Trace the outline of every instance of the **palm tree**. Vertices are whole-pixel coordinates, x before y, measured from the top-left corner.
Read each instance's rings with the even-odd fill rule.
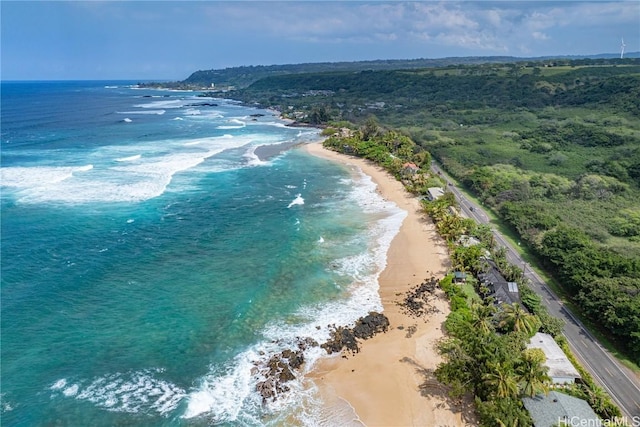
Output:
[[[495,309],[493,305],[487,305],[475,302],[473,302],[471,307],[473,323],[472,324],[475,330],[479,331],[483,334],[487,334],[493,332],[493,317],[495,313]]]
[[[604,390],[593,382],[588,385],[586,384],[582,384],[582,389],[586,392],[589,405],[591,406],[598,415],[606,419],[610,419],[621,416],[621,413],[618,407],[613,404]]]
[[[511,304],[503,304],[503,311],[501,315],[501,320],[499,324],[500,327],[505,327],[516,332],[525,332],[530,335],[534,334],[539,323],[536,322],[536,318],[531,315],[519,304],[515,302]]]
[[[512,421],[512,423],[508,424],[508,425],[501,420],[500,419],[496,419],[497,422],[499,427],[518,427],[519,425],[519,420],[518,418],[514,418]]]
[[[465,224],[463,220],[459,217],[455,215],[445,215],[442,219],[438,224],[438,228],[442,237],[449,241],[453,241],[457,239],[464,233],[465,229]]]
[[[541,349],[528,349],[523,351],[522,357],[515,369],[521,388],[521,394],[526,396],[533,397],[539,393],[548,393],[551,378],[547,375],[548,367],[544,366],[545,356]]]
[[[486,385],[489,386],[495,396],[500,399],[507,398],[516,398],[518,394],[518,386],[515,374],[512,368],[498,362],[491,365],[491,371],[482,375]]]

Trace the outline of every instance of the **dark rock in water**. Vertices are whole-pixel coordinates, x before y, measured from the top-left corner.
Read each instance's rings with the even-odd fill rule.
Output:
[[[283,357],[282,353],[272,357],[267,364],[269,370],[267,374],[269,378],[274,378],[280,383],[290,381],[296,378],[291,369],[291,367],[287,361]]]
[[[277,144],[263,145],[259,146],[254,150],[254,154],[262,161],[266,161],[274,157],[279,155],[283,152],[290,149],[299,143],[295,141],[289,141],[283,143]]]
[[[256,390],[263,397],[263,402],[267,400],[273,398],[275,401],[276,393],[276,389],[273,378],[267,378],[265,381],[259,382],[256,386]]]
[[[266,115],[258,113],[256,114],[251,114],[250,117],[263,117]]]
[[[219,105],[216,103],[202,102],[204,103],[198,103],[188,104],[184,106],[191,107],[216,107]]]
[[[309,337],[303,340],[298,339],[298,344],[299,350],[286,349],[279,353],[272,356],[256,373],[262,376],[264,379],[256,384],[256,391],[263,397],[263,403],[270,399],[275,401],[280,394],[287,392],[290,388],[284,384],[297,378],[294,371],[302,366],[305,360],[303,350],[311,346],[318,346],[317,342]]]
[[[310,347],[315,347],[319,346],[319,343],[313,339],[309,337],[307,337],[303,339],[302,340],[298,338],[298,348],[303,351]]]
[[[300,367],[304,362],[304,355],[302,351],[283,350],[282,357],[288,359],[290,368],[296,369]]]

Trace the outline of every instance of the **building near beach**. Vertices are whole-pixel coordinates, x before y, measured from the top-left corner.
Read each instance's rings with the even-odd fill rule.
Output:
[[[524,405],[533,420],[533,427],[575,426],[600,426],[602,422],[586,401],[556,391],[552,391],[547,395],[540,394],[534,397],[526,397],[522,399]]]
[[[403,164],[402,169],[402,175],[406,177],[410,177],[414,176],[418,173],[420,169],[416,164],[409,162]]]
[[[494,261],[488,258],[484,258],[487,265],[485,271],[478,274],[478,278],[482,284],[486,286],[489,290],[490,296],[494,299],[494,303],[499,306],[505,304],[510,305],[514,303],[520,304],[520,300],[519,289],[517,283],[508,281],[503,277]]]
[[[430,187],[426,190],[428,191],[427,196],[428,200],[432,201],[435,200],[444,195],[444,190],[440,187]]]
[[[564,352],[556,342],[551,335],[538,332],[532,337],[526,348],[538,348],[544,352],[546,359],[543,365],[549,367],[548,374],[554,384],[570,384],[574,383],[581,378],[580,374],[567,357]]]

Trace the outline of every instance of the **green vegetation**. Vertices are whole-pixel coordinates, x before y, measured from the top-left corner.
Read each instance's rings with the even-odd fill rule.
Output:
[[[603,59],[599,60],[554,60],[499,64],[455,65],[438,68],[343,71],[268,76],[229,96],[249,103],[278,108],[287,117],[318,124],[325,119],[355,123],[363,128],[372,120],[394,130],[384,148],[376,147],[365,133],[361,141],[347,143],[356,153],[384,164],[398,176],[402,162],[386,153],[392,152],[392,141],[414,141],[400,144],[413,152],[403,160],[418,162],[424,172],[431,157],[514,230],[528,249],[559,282],[566,296],[623,351],[636,363],[640,364],[640,161],[640,59]],[[423,194],[438,178],[424,175],[418,179],[403,177],[417,194]],[[453,226],[467,227],[456,223],[447,226],[442,235],[457,234]]]
[[[504,63],[522,61],[522,58],[503,56],[488,56],[486,57],[456,57],[432,59],[427,58],[404,60],[383,60],[311,63],[296,64],[247,66],[231,67],[223,69],[200,70],[193,73],[185,80],[173,82],[151,83],[140,83],[141,86],[154,87],[162,87],[188,89],[201,89],[226,90],[230,88],[244,88],[261,79],[272,76],[311,73],[344,71],[351,72],[358,71],[391,70],[455,67],[462,65],[477,64]]]

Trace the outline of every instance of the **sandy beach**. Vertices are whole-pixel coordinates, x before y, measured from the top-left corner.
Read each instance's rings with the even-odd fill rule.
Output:
[[[388,250],[387,265],[380,277],[380,294],[384,308],[384,314],[390,319],[390,331],[362,342],[361,351],[353,356],[329,359],[320,363],[312,376],[324,401],[327,424],[339,414],[341,419],[352,418],[352,425],[379,426],[459,426],[474,425],[471,406],[456,404],[446,396],[446,392],[431,380],[427,372],[436,368],[440,359],[433,345],[443,336],[442,325],[449,311],[448,303],[440,290],[434,304],[438,311],[427,318],[415,318],[405,313],[398,304],[408,290],[432,276],[441,278],[449,268],[447,249],[443,240],[438,236],[430,219],[421,213],[418,200],[404,189],[403,185],[381,168],[367,160],[326,150],[319,142],[305,145],[311,154],[340,162],[355,170],[360,169],[374,180],[381,195],[409,213]]]

